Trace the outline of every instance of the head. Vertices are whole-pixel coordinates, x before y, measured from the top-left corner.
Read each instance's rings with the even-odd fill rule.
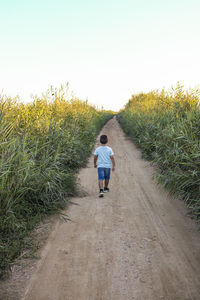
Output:
[[[104,145],[107,144],[108,140],[107,135],[101,135],[100,138],[100,143]]]

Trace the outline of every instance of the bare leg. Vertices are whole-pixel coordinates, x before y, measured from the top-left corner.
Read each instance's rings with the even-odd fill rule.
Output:
[[[105,188],[107,188],[109,183],[109,180],[107,179],[105,179]]]
[[[103,180],[99,180],[99,189],[103,189]]]

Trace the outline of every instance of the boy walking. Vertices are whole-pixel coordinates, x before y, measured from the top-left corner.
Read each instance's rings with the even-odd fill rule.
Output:
[[[103,197],[105,192],[109,192],[109,190],[108,186],[110,178],[111,163],[112,161],[112,171],[116,170],[115,169],[115,165],[114,154],[112,149],[106,145],[108,141],[108,139],[106,135],[102,135],[101,134],[100,139],[101,146],[97,148],[94,152],[94,167],[97,168],[98,172],[99,189],[100,189],[99,193],[99,197]]]

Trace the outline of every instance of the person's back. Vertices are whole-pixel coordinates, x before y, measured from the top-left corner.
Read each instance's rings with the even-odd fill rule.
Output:
[[[95,151],[96,154],[94,155],[98,155],[98,165],[97,163],[98,168],[102,167],[103,168],[111,168],[111,161],[110,156],[114,155],[113,154],[113,153],[112,149],[108,146],[99,146]]]
[[[103,198],[104,192],[108,192],[109,190],[108,186],[110,178],[111,162],[112,160],[112,171],[116,170],[115,169],[115,161],[113,156],[114,154],[112,150],[109,146],[106,146],[108,139],[106,135],[102,135],[100,138],[101,146],[97,148],[94,152],[94,167],[98,169],[98,173],[99,187],[100,189],[99,196]],[[103,183],[105,179],[105,184],[103,189]]]

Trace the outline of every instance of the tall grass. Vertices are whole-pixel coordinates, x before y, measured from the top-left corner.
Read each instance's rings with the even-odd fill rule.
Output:
[[[125,132],[130,135],[135,142],[141,149],[144,157],[156,163],[159,167],[159,172],[157,176],[158,181],[160,182],[173,193],[182,197],[186,202],[189,208],[191,208],[194,215],[200,218],[200,102],[199,91],[185,91],[183,87],[177,84],[177,87],[170,92],[163,91],[161,92],[155,91],[145,94],[141,94],[133,96],[126,105],[124,110],[119,113],[118,119]]]
[[[63,87],[59,90],[53,88],[40,98],[35,97],[34,102],[27,104],[17,103],[16,101],[4,96],[0,97],[0,277],[4,277],[5,271],[9,265],[19,254],[24,245],[24,239],[28,233],[35,225],[39,221],[43,215],[53,213],[65,207],[69,196],[73,195],[75,191],[75,173],[80,167],[84,166],[93,147],[96,136],[105,122],[112,116],[111,112],[99,111],[87,103],[73,98],[70,100],[67,92]]]

